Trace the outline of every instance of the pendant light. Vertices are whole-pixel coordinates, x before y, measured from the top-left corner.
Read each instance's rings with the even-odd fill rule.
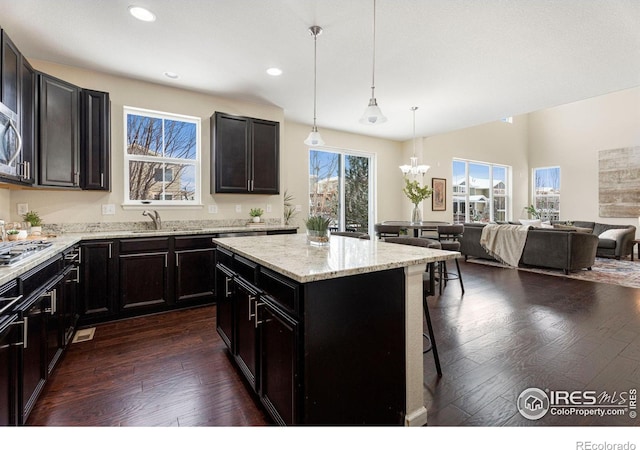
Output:
[[[423,175],[431,168],[427,165],[418,165],[418,159],[416,156],[416,143],[415,120],[415,112],[419,108],[415,106],[410,108],[413,113],[413,155],[410,159],[410,165],[401,165],[400,168],[404,175],[410,174],[414,176],[415,178],[418,174]]]
[[[375,97],[375,41],[376,7],[375,0],[373,0],[373,63],[372,76],[371,97],[363,115],[360,119],[360,123],[367,124],[375,124],[387,122],[387,118],[383,115],[381,110],[377,104],[377,101]]]
[[[323,146],[324,142],[317,128],[316,123],[316,101],[317,93],[316,95],[317,73],[317,38],[323,31],[321,27],[317,26],[313,26],[309,28],[309,33],[313,36],[314,40],[314,108],[313,125],[312,129],[304,143],[310,146]]]

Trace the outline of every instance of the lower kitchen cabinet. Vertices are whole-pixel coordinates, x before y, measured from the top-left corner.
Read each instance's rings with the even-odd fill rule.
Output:
[[[231,268],[232,264],[232,255],[222,248],[216,249],[216,267],[215,272],[216,294],[216,328],[218,333],[229,349],[233,352],[235,351],[235,340],[233,336],[234,330],[234,309],[233,286],[233,280],[234,274]]]
[[[19,413],[18,408],[18,379],[19,375],[18,360],[18,346],[22,339],[18,316],[14,314],[0,319],[0,426],[17,425]]]
[[[258,390],[257,379],[257,327],[255,310],[257,307],[259,292],[254,286],[239,277],[235,277],[233,281],[234,282],[235,302],[235,325],[236,333],[235,338],[236,360],[241,370],[244,374],[252,388],[256,391]]]
[[[37,297],[22,311],[22,319],[25,327],[22,354],[22,365],[21,369],[22,381],[22,390],[19,396],[21,406],[22,406],[20,423],[24,424],[44,386],[47,378],[47,352],[46,341],[47,327],[44,297]]]
[[[94,323],[102,320],[106,320],[116,317],[117,270],[116,259],[114,255],[116,241],[112,240],[100,241],[84,241],[80,247],[80,293],[79,310],[81,324]]]
[[[174,237],[175,257],[175,303],[179,305],[187,305],[205,302],[213,302],[215,298],[215,280],[213,275],[215,268],[215,246],[210,235],[202,236],[178,236]]]
[[[119,302],[120,312],[126,314],[131,310],[140,309],[152,309],[163,308],[173,303],[169,290],[169,261],[168,238],[152,238],[148,239],[120,241],[120,253],[118,261],[119,267]]]

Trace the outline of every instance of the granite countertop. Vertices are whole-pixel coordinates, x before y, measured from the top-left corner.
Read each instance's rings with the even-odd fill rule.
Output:
[[[415,265],[420,265],[442,260],[455,259],[461,253],[407,245],[389,243],[376,240],[367,240],[338,236],[330,236],[330,246],[320,247],[308,245],[304,233],[294,235],[278,235],[258,237],[234,237],[213,239],[218,245],[298,282],[303,283]]]
[[[53,245],[36,253],[32,256],[10,266],[0,266],[0,285],[12,280],[31,269],[44,262],[71,246],[83,240],[113,239],[126,238],[142,238],[158,236],[210,234],[223,233],[264,231],[297,229],[297,227],[287,226],[232,226],[205,228],[191,228],[187,227],[169,228],[158,230],[130,231],[89,231],[73,233],[66,233],[47,238]]]

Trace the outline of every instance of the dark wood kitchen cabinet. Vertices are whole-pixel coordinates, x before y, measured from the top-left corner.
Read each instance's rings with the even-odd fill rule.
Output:
[[[39,73],[39,107],[38,184],[43,186],[70,187],[79,187],[79,97],[80,89],[76,86],[45,74]]]
[[[216,328],[218,333],[232,353],[235,353],[235,340],[233,336],[234,330],[234,306],[233,281],[234,273],[232,270],[232,254],[219,247],[216,251],[216,269],[215,273],[216,293]]]
[[[0,66],[0,99],[3,104],[8,107],[17,114],[19,114],[20,93],[21,65],[22,55],[18,49],[4,30],[1,31]]]
[[[279,193],[279,123],[261,119],[237,116],[216,112],[211,118],[212,140],[213,147],[212,152],[212,193],[246,193],[275,195]]]
[[[20,181],[30,185],[35,184],[35,159],[37,144],[37,117],[36,113],[37,107],[36,102],[38,85],[37,84],[38,79],[37,74],[26,58],[22,58],[21,71],[21,93],[20,124],[22,139],[22,144],[21,161],[19,164],[19,171]]]
[[[110,102],[109,93],[91,90],[83,89],[80,92],[80,128],[81,132],[80,145],[80,180],[81,188],[85,190],[99,190],[110,191]]]
[[[117,268],[115,254],[116,241],[112,240],[83,241],[80,246],[80,278],[79,299],[80,325],[109,319],[115,317],[117,313],[116,301],[117,287]]]
[[[140,314],[134,311],[143,311],[153,312],[164,309],[174,303],[170,290],[172,274],[170,270],[170,257],[173,258],[169,250],[169,237],[154,237],[152,238],[128,239],[121,240],[119,246],[118,270],[119,274],[119,307],[121,315]]]
[[[19,317],[15,314],[10,316],[0,317],[0,426],[18,425],[18,378],[19,374],[18,367],[18,350],[17,345],[22,339],[20,332],[21,328],[17,325]]]
[[[212,240],[213,236],[209,235],[201,236],[178,236],[174,237],[175,260],[175,271],[174,275],[175,283],[175,303],[181,305],[187,305],[199,302],[213,302],[215,298],[215,280],[213,275],[215,270],[215,245]]]

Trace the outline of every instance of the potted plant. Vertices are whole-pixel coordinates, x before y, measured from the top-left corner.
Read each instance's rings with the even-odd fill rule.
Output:
[[[541,212],[535,209],[534,205],[530,205],[527,207],[525,207],[525,209],[530,216],[534,219],[541,219]]]
[[[426,185],[422,187],[417,180],[410,181],[409,178],[405,177],[405,186],[402,190],[414,205],[411,221],[413,223],[417,223],[421,222],[421,213],[419,207],[418,208],[419,203],[428,198],[432,195],[433,190]]]
[[[13,241],[18,240],[19,236],[19,230],[13,229],[11,230],[9,230],[5,233],[7,234],[7,238],[9,241]]]
[[[331,219],[318,215],[312,215],[304,221],[307,229],[307,240],[311,245],[324,246],[329,244],[329,238],[328,231]]]
[[[260,208],[252,208],[249,213],[252,218],[253,218],[253,222],[258,223],[261,221],[261,217],[264,213],[264,211]]]
[[[283,203],[284,208],[283,209],[283,216],[285,225],[289,225],[291,221],[297,214],[295,207],[292,202],[294,197],[285,190],[284,194]]]
[[[38,235],[38,236],[42,234],[42,220],[37,212],[33,211],[29,211],[22,216],[24,221],[29,223],[31,226],[31,234],[34,235]]]

